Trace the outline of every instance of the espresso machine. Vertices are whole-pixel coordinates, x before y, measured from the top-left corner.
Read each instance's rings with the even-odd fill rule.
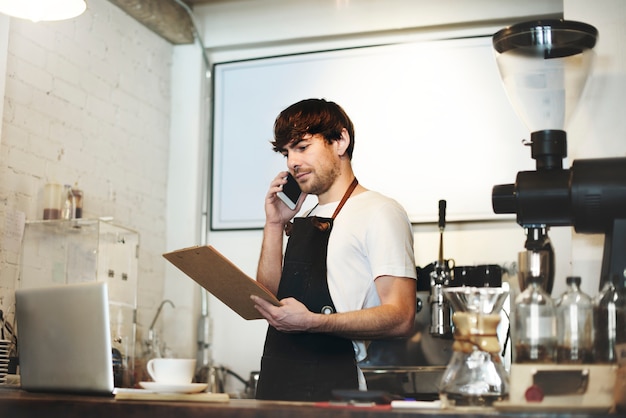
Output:
[[[595,27],[581,22],[562,20],[543,20],[520,23],[500,30],[492,37],[497,63],[509,100],[532,133],[528,142],[537,170],[519,172],[514,183],[493,186],[492,204],[495,214],[515,214],[517,222],[526,231],[525,251],[520,252],[520,284],[524,286],[524,275],[541,276],[545,290],[550,293],[554,278],[554,254],[548,235],[549,227],[572,226],[577,233],[604,234],[605,238],[599,288],[615,274],[623,276],[626,269],[626,157],[574,160],[569,168],[563,168],[563,160],[567,155],[567,136],[564,128],[580,97],[591,69],[598,32]],[[562,406],[568,408],[603,408],[612,405],[615,365],[601,365],[519,364],[514,361],[511,367],[509,405],[527,407]]]

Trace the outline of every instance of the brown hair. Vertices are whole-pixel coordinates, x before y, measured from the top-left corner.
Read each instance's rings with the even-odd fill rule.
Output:
[[[352,122],[344,110],[336,103],[322,99],[306,99],[291,105],[280,113],[276,119],[274,126],[274,139],[272,143],[274,151],[282,152],[287,145],[293,141],[299,142],[306,133],[311,135],[320,134],[328,143],[340,139],[342,128],[346,129],[350,138],[350,143],[346,152],[351,160],[354,146],[354,128]]]

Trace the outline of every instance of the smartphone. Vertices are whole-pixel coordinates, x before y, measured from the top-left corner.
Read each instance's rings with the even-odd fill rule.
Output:
[[[287,183],[283,185],[282,191],[278,192],[277,195],[291,210],[295,209],[300,196],[302,192],[297,182],[289,172],[287,179]]]

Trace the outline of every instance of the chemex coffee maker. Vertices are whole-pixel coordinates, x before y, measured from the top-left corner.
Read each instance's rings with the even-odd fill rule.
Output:
[[[595,27],[581,22],[561,20],[542,20],[517,24],[501,30],[492,36],[497,64],[510,101],[531,132],[530,141],[526,142],[536,163],[536,171],[519,171],[514,184],[495,185],[492,192],[492,208],[496,214],[515,214],[517,222],[526,232],[525,251],[520,253],[520,284],[523,288],[527,281],[540,280],[547,293],[551,292],[554,275],[554,254],[548,235],[549,227],[571,226],[579,233],[605,234],[604,250],[600,278],[600,288],[615,274],[622,278],[626,271],[626,158],[604,158],[573,161],[570,168],[563,168],[563,160],[567,155],[567,140],[564,128],[582,93],[591,69],[598,32]],[[514,358],[511,365],[509,403],[528,406],[600,407],[612,404],[612,381],[615,369],[613,365],[564,365],[552,363],[536,364],[521,363]]]
[[[431,315],[429,332],[431,336],[445,340],[454,339],[452,346],[452,354],[447,366],[441,377],[438,388],[443,407],[479,407],[490,406],[496,401],[504,399],[508,393],[508,376],[500,353],[501,347],[498,338],[498,329],[501,319],[501,310],[509,292],[501,287],[502,275],[502,268],[496,265],[468,266],[456,266],[453,259],[445,259],[443,253],[443,232],[445,228],[446,200],[439,200],[439,255],[430,272],[430,294],[429,298]]]

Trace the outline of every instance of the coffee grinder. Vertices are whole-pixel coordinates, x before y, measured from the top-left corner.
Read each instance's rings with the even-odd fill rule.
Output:
[[[580,97],[591,69],[598,32],[595,27],[581,22],[562,20],[541,20],[521,23],[500,30],[492,37],[497,64],[510,101],[531,132],[530,140],[524,144],[531,147],[531,157],[536,160],[536,170],[519,172],[514,184],[495,185],[492,192],[492,207],[496,214],[515,214],[517,222],[527,232],[526,251],[525,264],[530,266],[525,274],[545,276],[546,284],[551,286],[554,259],[547,232],[551,226],[571,226],[579,233],[603,233],[605,237],[600,283],[600,289],[606,280],[616,274],[622,277],[626,271],[626,158],[610,158],[575,160],[569,169],[563,168],[563,159],[568,155],[565,126]],[[612,388],[615,377],[615,367],[611,365],[591,365],[569,366],[553,364],[517,364],[514,359],[511,369],[509,403],[535,406],[541,397],[540,406],[601,406],[612,405]]]

